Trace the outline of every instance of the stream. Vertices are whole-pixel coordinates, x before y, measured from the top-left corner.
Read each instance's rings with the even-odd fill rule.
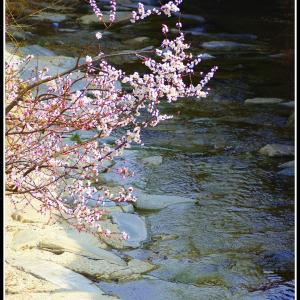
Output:
[[[204,17],[204,22],[190,16],[182,20],[183,28],[195,54],[206,53],[211,55],[199,65],[205,72],[215,65],[220,68],[208,85],[212,89],[207,99],[182,99],[174,104],[161,106],[162,112],[173,114],[174,118],[142,133],[143,147],[133,146],[133,159],[122,162],[125,166],[129,166],[136,175],[127,183],[150,194],[173,195],[194,199],[195,202],[180,203],[155,211],[138,210],[139,215],[145,216],[148,232],[148,238],[139,249],[125,251],[125,254],[154,263],[159,267],[146,275],[142,279],[129,282],[100,282],[99,285],[105,292],[116,295],[125,300],[259,299],[294,299],[294,174],[282,174],[279,165],[294,159],[289,156],[270,157],[259,154],[259,149],[268,144],[294,145],[294,128],[286,125],[293,111],[292,107],[279,104],[262,105],[258,104],[245,105],[244,101],[255,97],[280,98],[287,102],[294,101],[293,20],[292,1],[210,1],[191,1],[185,0],[183,12]],[[93,41],[90,52],[97,55],[98,47],[93,35],[100,29],[82,27],[69,20],[58,27],[73,29],[73,32],[56,31],[48,24],[30,30],[39,37],[33,42],[55,51],[57,55],[75,56],[83,46]],[[106,51],[127,50],[128,40],[141,36],[149,38],[142,43],[132,45],[137,49],[159,45],[160,39],[157,34],[162,19],[154,18],[134,27],[129,24],[112,28],[113,34],[104,34],[103,47]],[[136,61],[116,61],[111,61],[129,72],[139,67]],[[140,159],[146,156],[161,156],[162,164],[144,166]],[[207,43],[214,41],[231,41],[231,45],[223,46]],[[166,20],[170,26],[175,23],[176,20]]]

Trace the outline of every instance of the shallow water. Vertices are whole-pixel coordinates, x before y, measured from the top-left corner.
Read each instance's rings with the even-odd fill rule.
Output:
[[[259,149],[269,143],[293,144],[293,131],[285,126],[292,109],[278,105],[264,106],[245,106],[244,99],[256,97],[273,97],[294,100],[293,79],[293,25],[291,21],[292,10],[291,1],[270,1],[263,4],[259,1],[247,1],[241,6],[239,1],[208,1],[186,1],[185,12],[202,15],[208,20],[202,25],[194,21],[186,21],[187,38],[192,41],[192,52],[197,53],[206,52],[216,57],[200,65],[206,71],[213,65],[219,65],[219,71],[209,85],[212,89],[209,98],[201,101],[184,99],[171,106],[165,105],[161,110],[175,115],[174,119],[163,123],[156,128],[142,132],[144,145],[142,155],[161,155],[164,161],[160,166],[144,167],[138,158],[125,162],[137,175],[127,182],[154,194],[180,195],[198,200],[196,204],[180,204],[168,207],[158,212],[138,212],[146,216],[149,233],[149,238],[142,248],[126,252],[132,256],[151,261],[160,267],[138,281],[125,283],[100,283],[102,289],[126,299],[294,299],[294,177],[278,175],[278,166],[294,157],[267,158],[257,154]],[[53,33],[50,29],[45,37],[49,46],[56,50],[58,54],[72,55],[93,36],[95,30],[79,29],[74,33]],[[136,27],[116,28],[114,36],[107,36],[115,41],[106,45],[107,49],[128,49],[121,41],[136,36],[151,36],[151,41],[143,47],[160,43],[153,33],[160,26],[158,20],[151,24],[147,22]],[[203,42],[216,40],[234,41],[253,45],[252,49],[213,50],[200,48]],[[152,240],[152,235],[163,235],[170,234],[178,237],[170,240]],[[129,71],[135,68],[136,64],[126,64],[125,69]],[[64,41],[64,46],[53,45],[57,39]],[[274,58],[269,56],[283,52],[285,56]],[[65,46],[73,42],[75,38],[79,39],[77,45]]]

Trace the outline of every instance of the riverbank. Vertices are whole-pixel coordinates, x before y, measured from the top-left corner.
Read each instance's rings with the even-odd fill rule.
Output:
[[[33,208],[39,205],[33,201],[21,211],[15,211],[9,197],[6,197],[5,226],[5,291],[8,299],[41,299],[41,297],[49,299],[94,299],[113,300],[118,298],[106,294],[93,282],[98,280],[115,281],[126,281],[141,278],[144,273],[152,270],[156,267],[148,262],[128,257],[123,258],[114,253],[105,241],[87,233],[80,233],[65,222],[60,221],[54,214],[50,220],[48,215],[42,215]],[[109,228],[117,231],[117,227],[108,220],[102,222],[103,228]],[[120,237],[113,237],[109,241],[121,244]]]

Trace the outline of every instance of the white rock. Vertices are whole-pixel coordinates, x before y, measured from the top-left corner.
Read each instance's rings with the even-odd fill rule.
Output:
[[[89,280],[83,276],[72,271],[55,263],[49,261],[32,259],[30,257],[21,255],[14,259],[8,259],[9,263],[16,268],[20,268],[26,272],[30,273],[39,278],[44,279],[58,286],[63,289],[76,290],[91,292],[96,292],[101,293],[101,290]]]
[[[30,274],[16,268],[7,263],[5,265],[5,290],[6,294],[15,294],[43,292],[48,292],[59,291],[60,287],[43,279],[38,278]]]
[[[85,300],[115,300],[119,299],[119,298],[112,296],[101,294],[94,292],[68,291],[57,291],[59,292],[44,293],[40,292],[34,293],[24,293],[12,294],[6,295],[5,299],[10,300],[39,300],[43,299],[52,300],[72,300],[76,299]]]
[[[246,99],[245,101],[245,104],[277,104],[283,102],[281,101],[285,101],[283,99],[275,98],[254,98],[250,99]]]
[[[135,214],[123,213],[111,213],[112,217],[113,223],[116,223],[118,227],[121,232],[126,232],[129,236],[128,240],[124,243],[126,245],[133,248],[138,247],[140,246],[141,242],[142,242],[147,239],[147,232],[146,225],[143,219],[142,218]]]
[[[83,232],[79,232],[72,228],[69,229],[52,225],[41,229],[37,227],[21,230],[16,233],[12,242],[12,247],[16,250],[20,250],[29,249],[35,247],[55,253],[71,252],[72,253],[82,255],[92,259],[103,260],[116,264],[124,265],[123,260],[115,254],[100,248],[104,247],[99,240],[95,236]]]
[[[260,154],[272,157],[285,156],[293,156],[294,154],[294,147],[289,145],[277,144],[268,144],[260,149],[259,152]]]
[[[136,260],[136,265],[131,266],[124,261],[121,263],[115,263],[111,261],[107,260],[101,260],[91,259],[87,257],[69,252],[65,252],[59,255],[56,255],[50,252],[32,249],[26,254],[36,258],[37,260],[42,259],[48,260],[56,263],[72,270],[78,273],[87,275],[91,278],[94,278],[100,280],[129,280],[137,278],[141,275],[140,272],[141,268],[145,272],[152,270],[154,266],[149,263],[140,260]]]

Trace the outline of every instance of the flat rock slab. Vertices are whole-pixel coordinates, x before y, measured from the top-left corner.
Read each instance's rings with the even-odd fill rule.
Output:
[[[21,250],[33,248],[37,248],[58,254],[69,252],[97,260],[103,260],[108,263],[115,264],[122,266],[126,266],[126,263],[118,256],[106,250],[99,248],[101,246],[101,242],[95,237],[93,235],[82,232],[80,233],[74,229],[57,228],[53,226],[49,226],[49,228],[41,229],[35,228],[31,229],[21,230],[15,234],[12,243],[12,247],[16,250]]]
[[[9,259],[8,263],[17,268],[20,268],[26,272],[32,274],[37,277],[48,281],[58,286],[63,289],[76,290],[91,292],[101,293],[101,290],[93,284],[94,283],[83,276],[72,271],[62,266],[52,262],[48,261],[39,260],[27,258],[21,256],[14,259]]]
[[[161,195],[147,194],[145,193],[141,190],[135,188],[134,191],[135,196],[136,194],[137,200],[134,204],[135,207],[140,209],[149,210],[159,210],[171,205],[179,203],[195,202],[195,200],[178,196],[166,195]]]
[[[260,149],[259,152],[260,154],[265,155],[271,157],[289,156],[293,156],[294,154],[294,147],[289,145],[277,144],[268,144]]]
[[[112,296],[96,293],[89,292],[73,291],[58,291],[60,292],[42,293],[30,293],[10,294],[5,296],[5,299],[10,300],[39,300],[43,299],[52,300],[107,300],[115,300],[119,299],[119,298]]]
[[[89,278],[93,278],[96,280],[133,280],[141,277],[141,274],[153,270],[155,266],[147,262],[135,259],[130,260],[127,264],[124,260],[122,265],[110,262],[111,261],[92,259],[81,255],[68,252],[64,252],[58,255],[52,253],[48,251],[44,251],[40,249],[31,249],[29,250],[25,250],[21,252],[16,252],[12,257],[17,257],[18,263],[15,263],[16,259],[7,259],[8,263],[14,266],[18,265],[22,266],[20,261],[29,261],[38,263],[44,261],[53,263],[63,267],[76,273],[83,274]],[[58,277],[61,278],[62,274],[58,273]],[[22,268],[27,272],[29,270]]]
[[[141,242],[142,242],[147,239],[147,232],[146,225],[143,219],[136,214],[132,214],[117,212],[119,213],[111,213],[112,217],[113,223],[116,223],[120,231],[122,231],[126,232],[129,236],[128,240],[124,244],[130,247],[135,248],[136,248],[140,246]]]
[[[284,101],[283,99],[275,98],[253,98],[251,99],[247,99],[245,100],[245,104],[276,104],[280,103]]]

